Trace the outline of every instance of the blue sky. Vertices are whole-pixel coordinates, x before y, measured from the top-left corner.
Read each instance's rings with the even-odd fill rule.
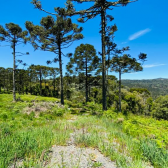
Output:
[[[110,24],[116,24],[119,30],[115,33],[115,37],[114,41],[117,43],[118,47],[130,46],[130,50],[129,52],[133,57],[137,57],[140,52],[145,52],[148,56],[147,60],[145,63],[143,72],[134,73],[128,74],[123,74],[122,77],[124,79],[150,79],[162,77],[163,78],[168,78],[168,74],[166,70],[168,69],[168,34],[167,30],[168,26],[168,12],[167,8],[168,4],[168,1],[164,0],[160,3],[156,0],[141,0],[130,4],[125,7],[115,7],[112,11],[108,11],[108,14],[110,14],[114,17],[114,21]],[[0,5],[0,25],[11,22],[18,24],[24,29],[24,25],[25,21],[31,21],[35,24],[39,24],[41,18],[47,15],[43,12],[35,9],[30,0],[3,1],[1,0]],[[97,51],[97,52],[101,51],[101,40],[99,32],[100,28],[100,16],[88,21],[84,24],[78,23],[78,24],[84,28],[83,33],[85,38],[82,40],[74,42],[73,45],[63,51],[65,54],[70,52],[74,52],[76,47],[82,43],[88,43],[94,45]],[[17,59],[21,59],[28,64],[35,64],[46,65],[46,60],[52,60],[55,56],[53,53],[41,51],[34,51],[31,45],[30,44],[26,45],[21,45],[17,47],[17,51],[22,52],[27,52],[27,51],[31,54]],[[1,59],[0,63],[0,67],[12,67],[12,51],[10,47],[4,47],[0,47],[0,55]],[[49,11],[54,12],[53,8],[59,6],[63,7],[66,0],[41,0],[44,9]],[[93,3],[88,3],[79,4],[75,3],[76,9],[84,9]],[[65,67],[68,61],[64,56],[63,61],[64,73],[65,71]],[[58,67],[58,64],[52,64],[53,67]],[[115,74],[118,78],[118,74],[112,73],[114,76]],[[72,20],[77,23],[75,18]],[[0,43],[3,46],[4,44]]]

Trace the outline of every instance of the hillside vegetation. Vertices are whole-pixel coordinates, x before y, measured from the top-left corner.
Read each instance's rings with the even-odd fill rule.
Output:
[[[156,79],[152,79],[144,80],[122,80],[122,84],[125,86],[128,86],[130,88],[145,88],[150,91],[153,98],[155,98],[160,95],[168,95],[168,79],[160,78]]]
[[[79,130],[79,134],[75,134],[74,140],[75,145],[82,148],[91,147],[99,150],[104,156],[108,157],[115,162],[117,167],[128,168],[135,168],[157,167],[164,168],[168,167],[168,153],[167,149],[168,145],[168,121],[162,120],[159,121],[150,117],[138,116],[131,114],[125,115],[118,113],[111,109],[103,113],[99,104],[89,103],[82,109],[81,105],[77,103],[75,104],[69,101],[66,101],[64,106],[58,103],[58,99],[45,97],[26,95],[21,95],[16,103],[12,102],[12,95],[8,94],[0,94],[0,149],[1,153],[0,162],[0,167],[6,168],[10,165],[20,165],[20,167],[47,167],[50,162],[52,151],[52,145],[63,145],[68,146],[67,142],[71,135],[75,130]],[[101,167],[101,163],[96,163],[96,159],[91,165],[93,167]],[[59,166],[66,167],[66,163],[61,165],[56,165]]]
[[[12,63],[13,67],[6,67],[11,65],[11,60],[8,61],[5,57],[1,59],[6,61],[0,69],[0,168],[99,168],[168,168],[168,79],[140,80],[122,80],[123,74],[142,71],[145,63],[151,56],[136,47],[136,53],[141,52],[137,55],[131,55],[130,47],[116,44],[114,40],[115,33],[118,29],[117,25],[112,23],[114,19],[111,12],[114,7],[126,6],[130,3],[138,1],[136,0],[78,0],[56,1],[56,5],[53,12],[48,11],[49,8],[39,0],[31,0],[31,4],[42,13],[47,14],[40,19],[35,21],[36,17],[30,19],[18,24],[12,22],[0,24],[0,47],[6,47],[6,51],[2,50],[1,55],[7,56],[6,52],[10,49]],[[96,25],[92,26],[97,34],[90,36],[89,31],[83,31],[82,24],[78,25],[78,22],[84,23],[99,16],[100,26],[97,30]],[[129,41],[136,39],[152,30],[148,28],[131,35]],[[30,45],[26,50],[25,45],[30,44],[35,51],[42,51],[47,54],[35,55],[31,53]],[[15,3],[17,8],[12,14],[19,12],[21,8],[29,4]],[[98,41],[94,47],[96,36],[100,36],[100,47],[96,49]],[[78,6],[86,2],[91,6],[84,5],[82,9]],[[118,78],[110,74],[114,72],[118,74]],[[93,40],[82,40],[86,36]],[[36,16],[39,14],[34,12],[32,16]],[[21,19],[22,18],[13,16],[13,18]],[[166,64],[159,64],[153,66],[164,65]],[[125,28],[129,28],[129,23]],[[124,28],[124,32],[128,31]],[[27,62],[23,62],[26,58]],[[92,44],[85,43],[86,41]]]

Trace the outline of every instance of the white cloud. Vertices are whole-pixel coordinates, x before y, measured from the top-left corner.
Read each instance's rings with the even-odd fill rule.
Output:
[[[151,68],[161,66],[167,65],[165,64],[147,64],[149,65],[144,65],[143,68]]]
[[[132,73],[128,73],[132,75],[142,73],[140,72],[130,72]]]
[[[123,42],[120,44],[125,44],[129,42]]]
[[[141,36],[142,36],[151,31],[152,30],[148,28],[137,32],[129,37],[130,42],[132,40],[134,40],[140,37]]]

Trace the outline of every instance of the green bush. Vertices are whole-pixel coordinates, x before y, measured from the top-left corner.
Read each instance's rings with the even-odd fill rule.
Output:
[[[153,108],[152,113],[153,117],[157,118],[158,119],[163,119],[168,120],[168,95],[164,96],[161,96],[157,98],[153,104]]]
[[[3,113],[0,115],[0,119],[1,117],[5,122],[8,117],[8,114],[7,113]]]
[[[70,110],[71,114],[79,114],[80,110],[80,108],[71,108]]]
[[[56,116],[63,116],[64,112],[61,110],[54,110],[53,114]]]
[[[54,109],[53,110],[53,115],[55,116],[62,117],[64,115],[65,111],[65,110],[60,108],[56,108]]]
[[[103,113],[102,109],[102,105],[98,104],[94,102],[87,102],[86,107],[87,111],[90,112],[91,115],[102,115]]]
[[[118,114],[116,113],[114,107],[113,109],[111,108],[110,110],[104,111],[103,115],[108,118],[115,119],[118,117]]]

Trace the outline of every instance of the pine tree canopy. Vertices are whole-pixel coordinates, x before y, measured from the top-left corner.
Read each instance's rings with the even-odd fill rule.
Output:
[[[119,72],[124,73],[129,73],[133,72],[142,71],[143,69],[142,64],[145,60],[147,58],[147,54],[143,53],[140,53],[138,57],[140,58],[138,60],[136,58],[132,58],[131,55],[127,54],[123,54],[123,55],[121,54],[125,51],[129,49],[126,47],[120,50],[117,50],[117,54],[114,56],[110,62],[111,67],[111,71]],[[139,61],[137,60],[142,61],[141,62],[137,62]]]
[[[22,42],[26,43],[28,41],[27,34],[28,36],[28,32],[26,31],[22,31],[22,29],[19,25],[12,23],[7,23],[9,24],[5,24],[5,29],[4,27],[0,25],[0,41],[3,41],[10,42],[12,46],[13,42],[15,42],[17,44],[18,42]]]
[[[61,45],[61,49],[69,47],[70,43],[71,45],[73,41],[78,40],[83,38],[83,35],[81,34],[82,28],[77,25],[73,23],[72,22],[70,18],[66,18],[58,16],[57,15],[57,20],[53,20],[55,19],[51,16],[46,16],[48,17],[44,17],[41,19],[40,26],[38,25],[34,25],[32,22],[28,21],[26,23],[26,27],[28,30],[31,36],[31,41],[33,45],[34,48],[37,49],[39,48],[46,51],[50,51],[55,53],[58,54],[58,45]]]
[[[93,45],[87,44],[82,44],[76,48],[73,57],[71,57],[69,64],[67,66],[67,70],[71,73],[76,73],[74,72],[78,73],[77,72],[79,73],[84,71],[85,72],[87,68],[87,73],[92,73],[92,71],[93,71],[98,67],[100,60],[96,54],[96,51]]]

